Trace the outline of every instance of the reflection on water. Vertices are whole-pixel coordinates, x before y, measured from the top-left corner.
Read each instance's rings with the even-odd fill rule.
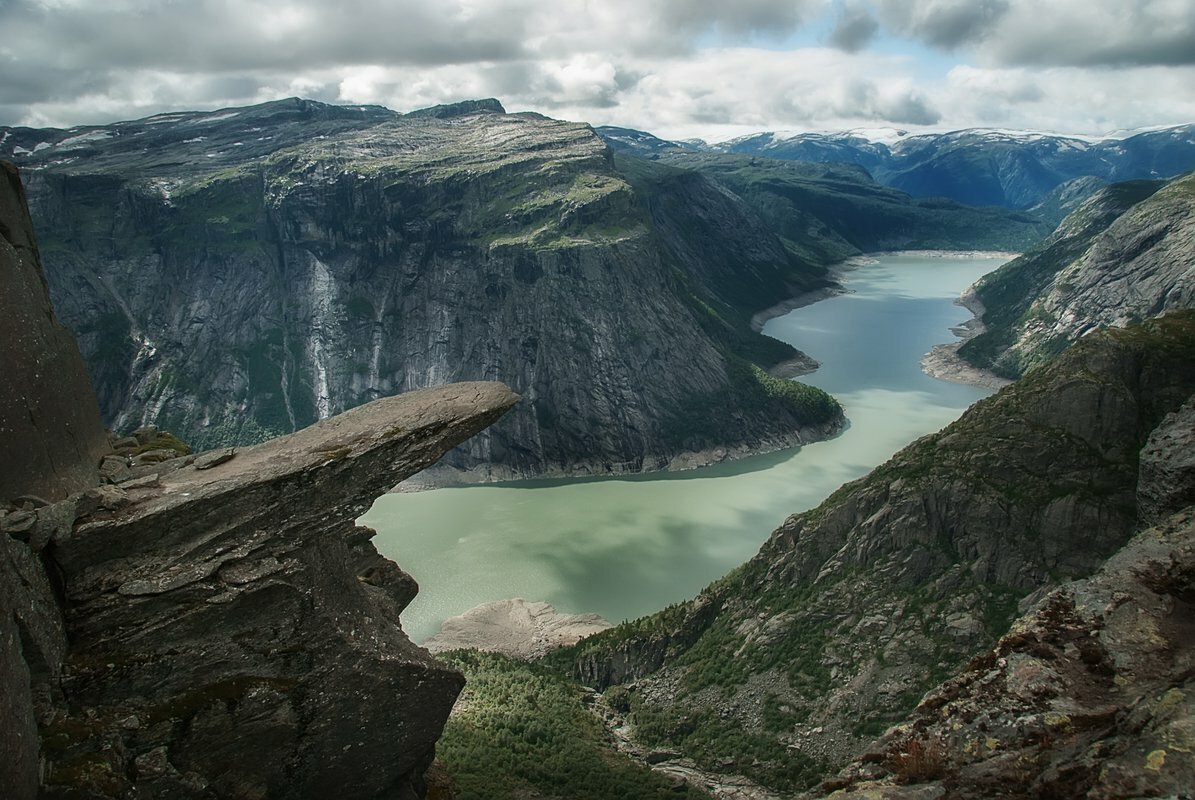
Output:
[[[751,556],[785,516],[814,506],[844,482],[858,478],[918,436],[941,428],[988,391],[931,379],[919,370],[920,357],[970,316],[951,301],[975,279],[999,265],[1000,260],[886,256],[847,275],[851,293],[796,310],[765,325],[765,333],[790,342],[822,362],[822,369],[801,379],[833,393],[847,409],[850,428],[833,440],[690,472],[611,479],[533,481],[382,496],[361,521],[379,532],[374,544],[419,580],[420,594],[403,616],[404,629],[418,642],[435,632],[443,620],[485,601],[516,597],[546,601],[567,612],[597,612],[615,622],[640,616],[689,597]]]

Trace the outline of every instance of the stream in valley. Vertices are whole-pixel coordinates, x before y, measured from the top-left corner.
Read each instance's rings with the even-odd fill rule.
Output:
[[[921,357],[936,344],[952,341],[951,330],[971,317],[953,301],[967,286],[1005,261],[1004,257],[900,254],[881,256],[846,273],[842,281],[849,291],[768,321],[763,332],[794,345],[823,364],[818,371],[798,379],[829,391],[844,405],[850,426],[834,440],[691,471],[593,479],[527,481],[384,495],[360,521],[378,531],[374,545],[419,581],[420,594],[402,616],[404,630],[418,643],[435,633],[445,619],[487,601],[516,597],[549,602],[562,612],[596,612],[615,623],[647,614],[697,594],[707,584],[748,559],[788,515],[815,506],[842,483],[860,477],[914,439],[942,428],[990,390],[932,379],[920,370]]]

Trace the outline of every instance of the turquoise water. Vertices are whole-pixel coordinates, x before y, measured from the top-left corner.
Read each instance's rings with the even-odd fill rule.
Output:
[[[617,478],[517,482],[382,496],[360,522],[379,531],[374,544],[418,580],[421,593],[403,615],[403,627],[417,643],[434,634],[444,620],[483,602],[514,597],[547,601],[564,612],[596,612],[615,622],[637,617],[693,596],[707,584],[749,558],[787,515],[815,506],[842,483],[860,477],[917,437],[942,428],[989,391],[932,379],[920,370],[920,359],[933,345],[953,340],[951,329],[971,316],[952,301],[977,278],[1000,265],[1004,259],[890,255],[848,272],[843,282],[851,291],[769,321],[763,331],[808,353],[824,366],[801,379],[833,393],[846,408],[850,427],[833,440],[693,471]]]

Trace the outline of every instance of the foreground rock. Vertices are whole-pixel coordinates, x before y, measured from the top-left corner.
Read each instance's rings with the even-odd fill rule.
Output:
[[[1032,613],[1017,621],[992,651],[975,659],[964,672],[926,695],[907,723],[890,730],[863,758],[823,785],[817,797],[919,800],[986,798],[994,796],[1121,799],[1147,797],[1186,797],[1195,783],[1195,605],[1195,514],[1188,510],[1137,536],[1093,578],[1068,584],[1047,596]]]
[[[60,323],[53,312],[20,180],[13,165],[0,161],[0,298],[5,313],[0,314],[0,362],[3,366],[3,378],[0,382],[0,452],[20,455],[20,462],[8,462],[0,471],[0,500],[31,494],[56,500],[97,483],[94,467],[109,446],[81,354],[72,334]]]
[[[60,683],[66,703],[54,703],[42,718],[46,797],[123,797],[135,792],[174,797],[413,797],[422,795],[421,776],[432,760],[434,744],[463,680],[409,641],[396,621],[417,590],[413,580],[372,548],[372,532],[353,523],[375,497],[501,416],[518,398],[499,383],[455,384],[380,400],[200,469],[194,463],[120,491],[119,501],[83,514],[52,542],[52,555],[64,588],[70,646]]]
[[[528,602],[521,597],[482,604],[444,622],[439,632],[426,641],[423,646],[433,653],[459,649],[477,649],[523,659],[539,658],[558,648],[575,644],[584,638],[613,626],[598,614],[564,614],[557,612],[553,606],[543,602]]]

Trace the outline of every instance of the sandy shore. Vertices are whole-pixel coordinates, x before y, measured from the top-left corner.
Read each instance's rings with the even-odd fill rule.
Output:
[[[954,333],[962,338],[956,342],[937,345],[922,357],[921,365],[924,372],[937,379],[984,387],[997,391],[1013,382],[988,371],[974,367],[959,356],[958,351],[966,341],[984,332],[986,328],[981,320],[985,308],[970,286],[955,302],[966,308],[975,316],[955,329]]]
[[[434,653],[458,649],[473,649],[504,654],[516,658],[529,660],[539,658],[552,650],[574,644],[581,639],[613,626],[598,614],[562,614],[545,602],[528,602],[521,597],[482,604],[444,622],[439,632],[424,642],[423,647]]]

